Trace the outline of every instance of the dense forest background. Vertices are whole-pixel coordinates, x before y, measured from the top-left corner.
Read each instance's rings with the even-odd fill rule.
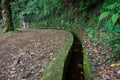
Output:
[[[105,42],[109,44],[105,46],[104,49],[111,47],[115,48],[114,49],[113,53],[114,53],[111,58],[117,58],[117,60],[120,56],[120,35],[119,37],[120,31],[120,0],[3,0],[1,1],[0,2],[0,30],[2,34],[2,32],[15,31],[22,28],[33,29],[57,29],[70,30],[68,31],[75,30],[82,30],[87,32],[90,39],[96,41],[96,45],[102,42]],[[99,34],[99,30],[108,34],[102,34],[104,35],[100,38],[99,38],[95,36]]]

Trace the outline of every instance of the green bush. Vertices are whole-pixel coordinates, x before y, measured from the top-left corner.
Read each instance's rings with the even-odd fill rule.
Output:
[[[103,23],[104,23],[104,27],[102,29],[103,31],[107,31],[109,33],[107,34],[109,37],[109,42],[107,38],[106,42],[107,41],[109,45],[107,46],[108,48],[111,47],[113,48],[113,52],[110,58],[111,60],[120,59],[120,36],[119,38],[120,30],[120,24],[118,22],[120,19],[120,2],[119,1],[115,1],[117,2],[111,3],[112,4],[108,3],[109,4],[111,5],[107,5],[107,3],[105,3],[104,3],[101,15],[99,16],[99,20],[98,24]],[[107,37],[102,38],[104,39]]]

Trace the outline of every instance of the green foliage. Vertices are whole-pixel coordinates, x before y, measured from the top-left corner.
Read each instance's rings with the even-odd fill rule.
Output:
[[[120,5],[120,4],[119,4],[116,2],[104,8],[105,10],[104,9],[103,14],[102,12],[99,18],[99,22],[100,21],[105,18],[105,17],[110,16],[111,19],[108,20],[111,20],[113,23],[114,25],[120,17],[120,8],[119,10]]]
[[[120,37],[116,37],[112,39],[111,38],[109,45],[110,46],[113,48],[114,48],[114,54],[110,57],[116,59],[120,59]]]
[[[104,12],[100,15],[99,20],[100,21],[106,17],[111,13],[109,12]]]
[[[120,16],[117,12],[116,14],[113,14],[111,18],[111,19],[114,25],[116,23]]]
[[[87,34],[88,32],[88,36],[91,40],[94,36],[93,37],[94,32],[93,29],[86,29]]]
[[[46,15],[55,14],[53,15],[58,14],[61,12],[61,7],[62,7],[60,3],[60,0],[43,0],[43,4],[44,2],[43,6],[44,8],[43,9],[43,13],[46,17]]]
[[[110,60],[112,60],[119,59],[120,57],[120,37],[118,36],[120,32],[120,24],[117,22],[120,18],[120,5],[119,1],[117,1],[113,3],[109,3],[107,4],[111,4],[109,5],[106,4],[108,3],[104,3],[101,15],[99,17],[99,22],[98,23],[102,22],[103,23],[104,21],[104,26],[102,30],[105,31],[109,32],[107,33],[109,34],[106,34],[108,38],[104,37],[101,39],[104,40],[107,42],[108,42],[109,45],[105,47],[108,47],[106,48],[112,47],[113,49],[113,53],[110,58]],[[110,1],[112,2],[112,0]]]
[[[40,21],[41,23],[41,20],[44,20],[46,23],[45,19],[48,19],[51,15],[53,18],[53,14],[55,17],[55,15],[60,14],[62,10],[62,6],[61,5],[60,0],[16,0],[15,2],[11,2],[12,6],[12,13],[14,14],[12,14],[15,25],[17,23],[19,25],[21,24],[20,21],[23,16],[25,17],[26,21],[29,21],[31,23],[38,22]]]
[[[24,17],[25,17],[26,21],[28,21],[30,23],[30,27],[33,28],[37,28],[36,25],[39,26],[45,26],[49,27],[54,26],[59,26],[63,29],[76,29],[80,28],[80,24],[86,20],[88,13],[86,12],[89,8],[89,7],[99,1],[97,0],[84,0],[86,1],[80,0],[74,0],[76,1],[72,0],[73,1],[65,0],[16,0],[13,2],[11,2],[12,8],[12,13],[14,14],[12,14],[15,26],[17,27],[21,25],[21,18]],[[81,16],[84,15],[84,17],[79,17],[77,16]]]

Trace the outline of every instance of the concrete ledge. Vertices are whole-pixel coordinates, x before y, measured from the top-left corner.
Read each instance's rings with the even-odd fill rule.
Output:
[[[70,32],[69,35],[70,33],[69,41],[65,42],[60,48],[59,51],[56,56],[54,61],[51,62],[49,66],[48,66],[43,74],[43,77],[39,80],[63,80],[64,67],[65,63],[66,60],[72,45],[73,41],[73,36]]]

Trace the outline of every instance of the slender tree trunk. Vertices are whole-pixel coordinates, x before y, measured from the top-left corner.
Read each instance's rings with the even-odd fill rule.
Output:
[[[6,28],[6,32],[11,31],[15,30],[14,29],[14,27],[12,21],[12,16],[11,9],[10,0],[2,0],[2,14],[3,20],[4,28]]]

